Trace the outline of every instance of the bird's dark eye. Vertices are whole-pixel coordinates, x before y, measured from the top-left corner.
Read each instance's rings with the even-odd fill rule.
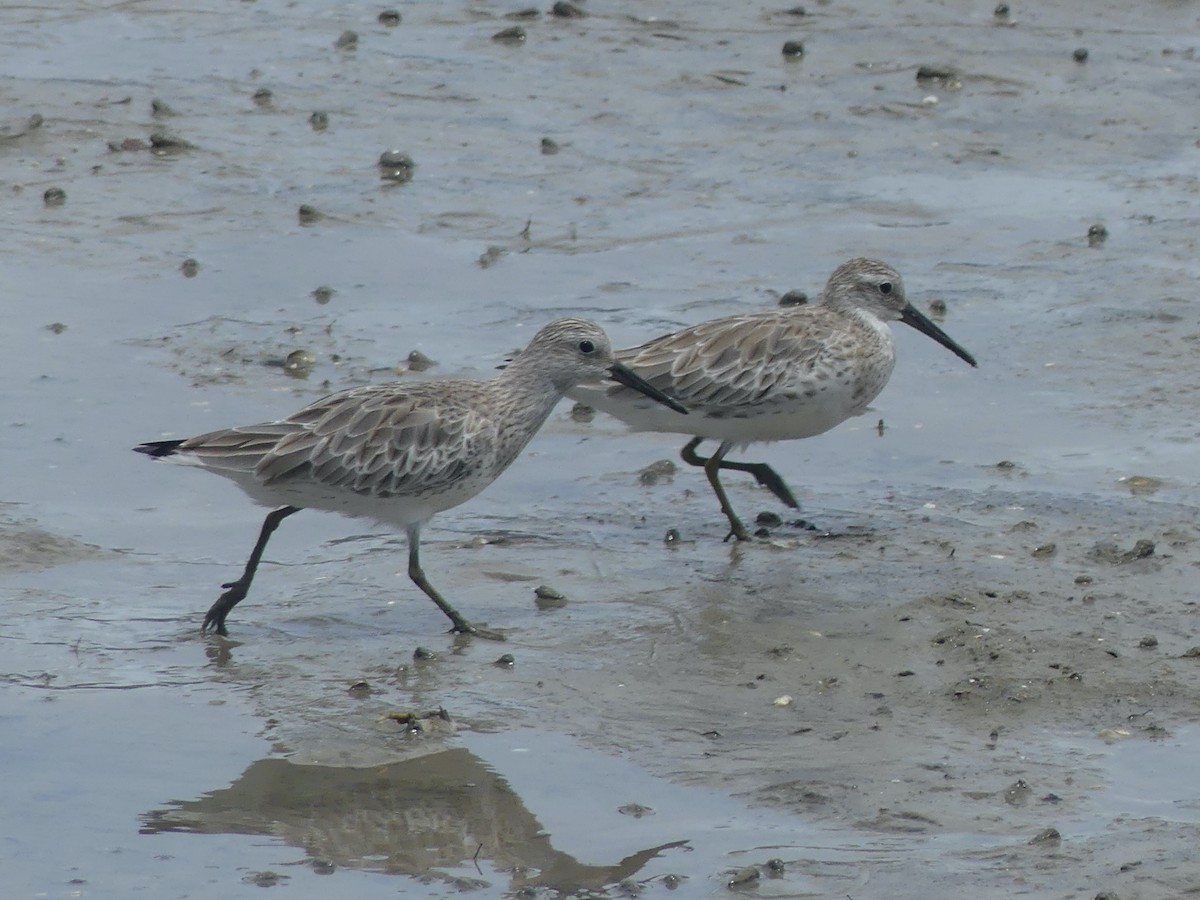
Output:
[[[882,294],[887,295],[891,293],[893,289],[892,283],[886,281],[879,284],[879,289]]]
[[[585,354],[592,354],[595,350],[595,344],[589,340],[582,340],[578,346],[580,351]]]

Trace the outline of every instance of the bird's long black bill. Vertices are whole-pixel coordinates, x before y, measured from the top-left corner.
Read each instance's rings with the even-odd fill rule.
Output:
[[[933,339],[973,367],[977,367],[977,363],[974,357],[945,333],[941,328],[909,304],[901,313],[901,321]]]
[[[666,394],[654,387],[621,363],[614,363],[610,370],[610,375],[614,380],[623,385],[639,392],[679,413],[686,415],[688,411],[685,407]]]

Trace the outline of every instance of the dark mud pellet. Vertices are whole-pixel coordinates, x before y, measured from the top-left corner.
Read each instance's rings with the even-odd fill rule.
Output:
[[[995,19],[1004,21],[1008,20],[1010,13],[1009,5],[1005,3],[1001,3],[994,8],[993,15]]]
[[[766,866],[769,872],[776,875],[781,874],[785,871],[785,864],[783,860],[779,858],[772,858],[767,861]]]
[[[931,317],[938,320],[944,319],[947,312],[947,305],[943,299],[937,298],[930,301],[929,306],[929,312]]]
[[[585,14],[582,9],[566,0],[559,0],[552,5],[551,15],[562,18],[583,18]]]
[[[492,36],[492,40],[496,42],[512,45],[520,44],[526,42],[526,33],[524,29],[519,26],[512,26],[496,33]]]
[[[1138,643],[1138,647],[1142,649],[1152,649],[1157,647],[1159,642],[1156,636],[1152,635],[1148,635],[1141,638]]]
[[[1089,227],[1087,233],[1088,244],[1093,247],[1103,243],[1107,239],[1108,235],[1106,227],[1102,224],[1097,223]]]
[[[386,180],[398,183],[408,182],[412,179],[415,169],[415,163],[409,155],[401,151],[392,149],[382,153],[377,164],[380,173],[380,177]]]
[[[512,668],[515,663],[515,657],[510,653],[505,653],[496,660],[494,661],[493,665],[503,668]]]
[[[432,359],[418,350],[412,350],[406,358],[407,366],[410,371],[421,372],[433,367],[438,364]]]
[[[198,274],[200,267],[198,261],[193,258],[188,258],[183,261],[180,266],[180,270],[184,277],[189,278],[193,278]]]
[[[333,874],[336,870],[336,865],[332,861],[326,860],[312,860],[310,866],[312,872],[317,875],[328,875]]]
[[[335,290],[328,286],[319,286],[310,293],[313,298],[318,305],[325,305],[329,303],[336,294]]]
[[[378,18],[379,23],[385,26],[390,27],[398,26],[401,22],[401,15],[399,11],[392,9],[388,9],[379,13]]]
[[[364,681],[358,681],[348,687],[347,692],[353,699],[365,699],[371,695],[372,690],[368,682]]]
[[[267,107],[272,105],[273,101],[273,92],[269,89],[264,87],[256,90],[252,96],[252,101],[257,105],[261,107]]]
[[[1028,843],[1032,845],[1056,845],[1061,843],[1061,833],[1055,828],[1051,827],[1043,830],[1033,837]]]
[[[761,526],[765,526],[769,528],[778,527],[782,524],[782,518],[776,513],[769,511],[762,511],[756,515],[755,523]]]
[[[431,650],[422,646],[418,646],[413,653],[413,659],[421,661],[433,660],[437,660],[437,655]]]
[[[324,131],[329,127],[329,117],[327,113],[322,111],[315,111],[310,116],[308,121],[312,129],[319,132]]]
[[[1089,56],[1089,51],[1085,48],[1078,48],[1073,51],[1073,58],[1076,63],[1086,63]]]
[[[357,33],[351,30],[346,30],[341,33],[334,43],[335,48],[341,50],[355,50],[358,45],[359,37]]]
[[[635,818],[640,818],[655,815],[655,811],[653,808],[634,802],[620,806],[617,810],[619,814]]]
[[[66,200],[66,193],[62,188],[56,187],[46,188],[43,194],[43,201],[45,206],[50,207],[56,207],[65,204]]]
[[[195,145],[174,135],[161,131],[150,134],[150,144],[154,152],[161,154],[178,152],[195,149]]]
[[[778,305],[782,307],[789,307],[805,305],[808,303],[808,296],[805,291],[797,290],[789,290],[779,298]]]
[[[738,870],[731,875],[727,883],[728,887],[734,887],[744,885],[756,881],[760,878],[760,872],[756,867],[750,866]]]
[[[172,107],[163,100],[155,98],[151,102],[151,114],[155,117],[168,117],[176,114]]]
[[[803,43],[799,41],[789,40],[784,43],[782,47],[782,55],[788,58],[798,58],[803,56],[805,51]]]
[[[784,14],[797,17],[802,17],[808,14],[804,6],[795,6],[783,11]]]
[[[955,81],[960,78],[960,73],[955,69],[951,67],[936,66],[930,65],[920,65],[916,73],[916,81],[927,81],[946,82]]]
[[[681,537],[679,530],[676,528],[669,528],[664,536],[664,543],[669,545],[676,544],[680,541]]]
[[[571,409],[570,416],[573,421],[586,423],[592,421],[595,416],[595,410],[586,404],[581,402],[576,402]]]
[[[809,531],[816,531],[817,527],[815,524],[804,519],[798,519],[787,523],[792,527]]]
[[[534,592],[536,598],[542,600],[564,600],[565,598],[563,594],[557,590],[547,585],[539,585]]]
[[[1031,554],[1035,558],[1047,558],[1053,556],[1056,552],[1056,544],[1052,542],[1035,547]]]
[[[68,326],[66,324],[59,322],[55,322],[45,326],[45,329],[56,335],[61,334],[66,331]]]
[[[667,874],[662,877],[662,884],[669,890],[676,890],[683,882],[683,877],[672,873],[671,874]]]
[[[552,139],[547,137],[542,137],[540,144],[540,150],[543,155],[553,155],[559,153],[559,144]]]
[[[317,222],[324,218],[324,214],[320,212],[317,208],[308,204],[302,204],[298,210],[298,220],[301,225],[309,225]]]
[[[316,360],[315,355],[305,349],[298,349],[290,352],[285,359],[283,366],[284,372],[290,376],[298,378],[307,378],[315,366]]]
[[[754,530],[753,535],[759,538],[768,538],[772,535],[770,529],[766,527],[760,527]]]
[[[512,20],[524,20],[535,19],[539,17],[540,11],[536,8],[532,7],[528,7],[509,13],[505,14],[504,18]]]

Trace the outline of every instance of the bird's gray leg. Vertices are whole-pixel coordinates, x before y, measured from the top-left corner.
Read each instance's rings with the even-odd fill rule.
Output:
[[[420,525],[408,526],[407,532],[409,547],[408,572],[409,577],[438,607],[453,623],[452,632],[473,635],[494,640],[505,640],[503,635],[471,624],[452,606],[451,606],[429,582],[419,563],[419,547]]]
[[[202,632],[211,629],[222,636],[227,635],[226,620],[228,614],[247,594],[268,541],[283,519],[299,511],[301,507],[283,506],[272,511],[266,516],[258,538],[239,580],[221,585],[226,590],[209,609],[202,624]]]
[[[722,511],[726,516],[730,524],[730,531],[725,540],[735,537],[740,541],[749,540],[750,535],[730,504],[724,489],[719,480],[719,474],[722,459],[732,446],[731,442],[722,442],[715,453],[704,463],[704,469],[707,477],[718,499]]]
[[[759,485],[765,487],[786,505],[797,510],[800,507],[791,490],[779,475],[766,463],[750,463],[722,460],[719,468],[745,472],[753,475]],[[704,467],[710,460],[694,452],[703,438],[696,437],[681,450],[681,459],[690,465]]]

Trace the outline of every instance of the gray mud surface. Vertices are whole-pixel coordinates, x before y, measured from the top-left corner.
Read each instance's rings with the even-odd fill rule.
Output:
[[[0,526],[0,754],[7,784],[0,816],[0,879],[5,897],[251,897],[267,886],[292,897],[627,896],[1176,898],[1200,891],[1197,410],[1200,15],[1191,3],[1016,3],[1000,18],[989,4],[836,0],[805,5],[579,3],[583,18],[489,2],[412,4],[389,26],[369,3],[153,1],[7,5],[0,9],[0,276],[4,297]],[[770,462],[802,497],[798,515],[736,473],[725,480],[737,509],[784,516],[761,540],[734,546],[700,472],[667,466],[684,440],[573,418],[565,403],[522,458],[482,496],[434,520],[422,547],[426,572],[467,617],[505,632],[506,644],[459,639],[405,577],[403,536],[316,512],[287,520],[226,640],[198,635],[203,612],[242,564],[263,515],[229,483],[130,454],[132,444],[279,416],[334,389],[400,377],[486,376],[546,320],[567,311],[601,320],[620,346],[712,316],[770,305],[793,288],[815,294],[836,263],[859,254],[896,264],[916,305],[945,304],[942,327],[981,360],[977,371],[905,328],[896,374],[870,414],[813,440],[747,448],[740,458]],[[381,153],[408,154],[415,168],[380,170]],[[413,350],[437,364],[411,372]],[[524,42],[492,39],[519,25]]]

